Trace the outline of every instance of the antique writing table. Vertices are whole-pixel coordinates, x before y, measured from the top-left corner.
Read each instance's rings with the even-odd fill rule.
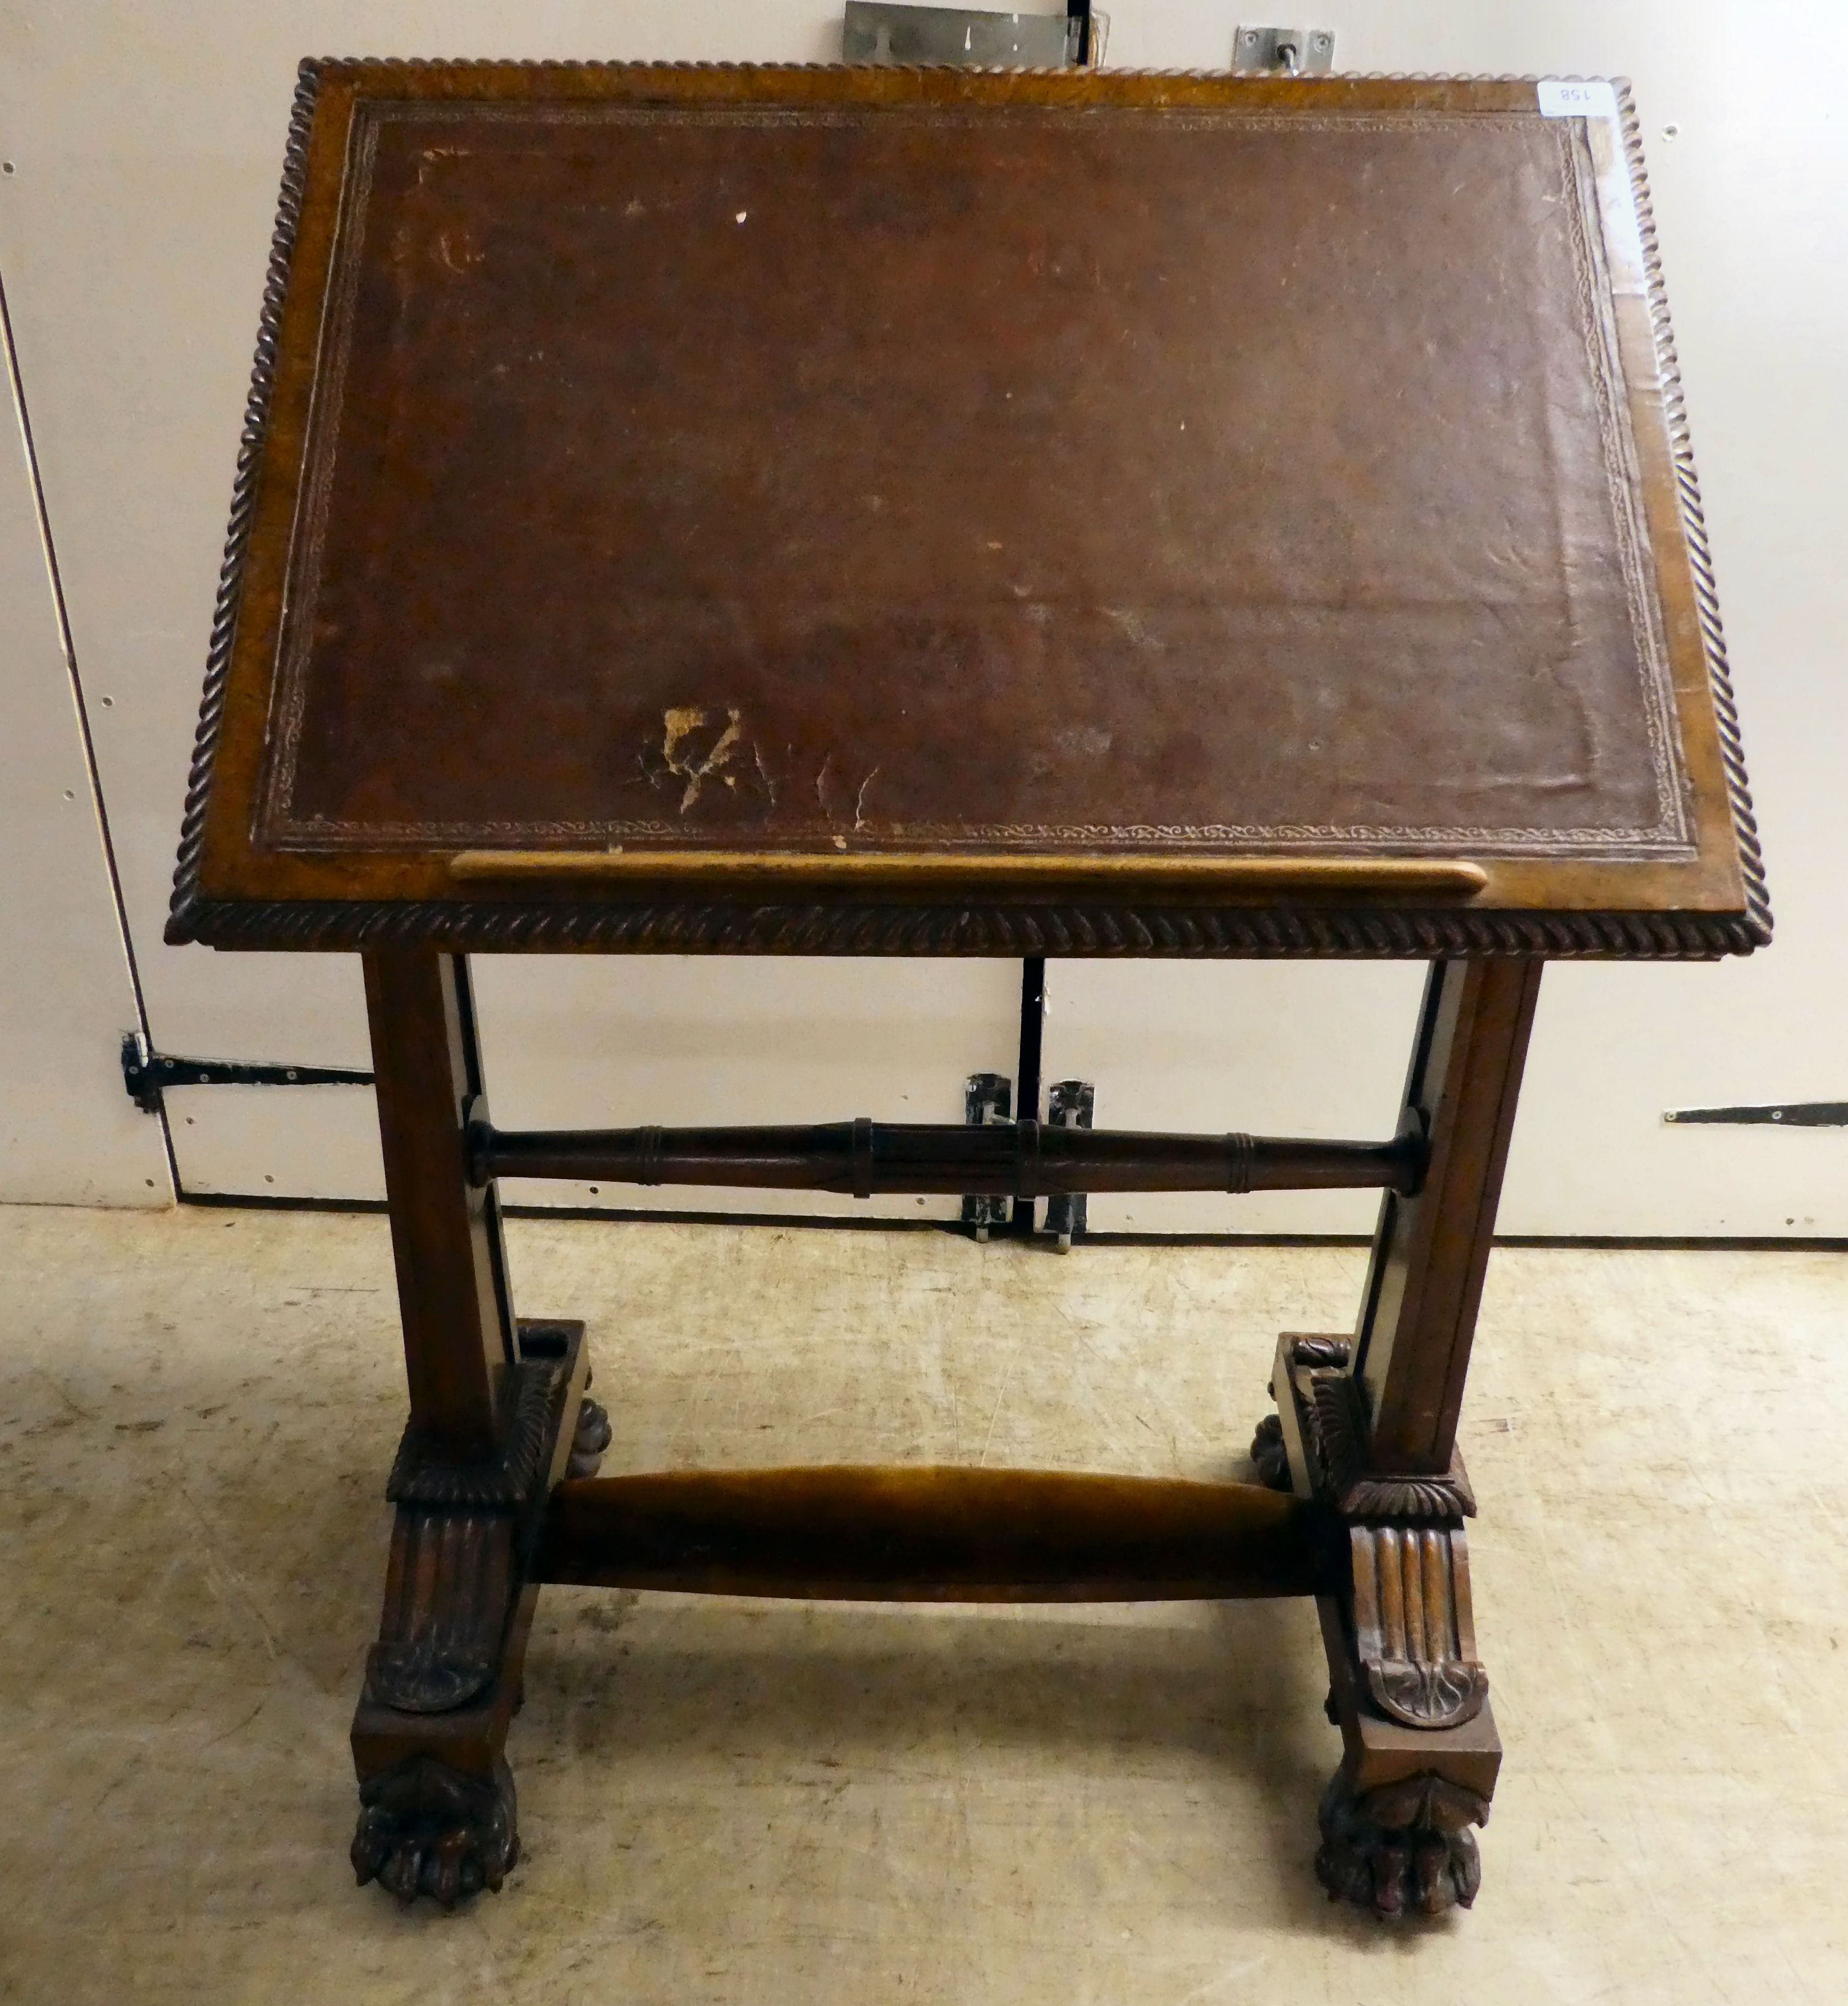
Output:
[[[955,1600],[1315,1595],[1345,1753],[1322,1810],[1324,1883],[1385,1912],[1469,1901],[1499,1752],[1471,1622],[1457,1416],[1540,969],[1549,956],[1699,958],[1751,950],[1770,931],[1628,100],[1520,82],[338,62],[304,65],[298,91],[169,938],[232,948],[358,951],[364,962],[410,1389],[384,1614],[352,1733],[362,1807],[354,1860],[407,1899],[498,1885],[517,1845],[504,1744],[538,1585],[547,1581],[766,1594]],[[508,1296],[495,1179],[519,1175],[1034,1197],[1087,1191],[1374,1185],[1385,1195],[1355,1335],[1282,1338],[1252,1486],[944,1468],[593,1474],[607,1439],[579,1325],[516,1321]],[[475,950],[902,955],[1418,957],[1431,968],[1396,1134],[1372,1143],[1108,1133],[1013,1124],[498,1132],[484,1100],[465,956]]]

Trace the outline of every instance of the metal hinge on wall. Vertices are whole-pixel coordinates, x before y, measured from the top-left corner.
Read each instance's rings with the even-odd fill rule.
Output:
[[[1665,1123],[1677,1124],[1779,1124],[1794,1127],[1848,1126],[1848,1103],[1810,1103],[1665,1110],[1662,1118]]]
[[[1093,1127],[1095,1104],[1095,1089],[1093,1084],[1074,1079],[1054,1082],[1048,1093],[1048,1126],[1089,1129]],[[1082,1194],[1055,1195],[1048,1198],[1044,1230],[1055,1238],[1060,1252],[1068,1252],[1075,1237],[1082,1237],[1087,1226],[1087,1196]]]
[[[980,1073],[968,1077],[966,1084],[966,1124],[975,1127],[1007,1124],[1012,1121],[1012,1081],[1005,1076],[991,1073]],[[985,1244],[993,1227],[1007,1226],[1010,1201],[1005,1197],[964,1195],[961,1202],[962,1223],[973,1228],[977,1241]]]
[[[1034,1205],[1024,1200],[1013,1210],[1014,1202],[1005,1197],[964,1195],[960,1216],[979,1242],[986,1242],[994,1228],[1008,1228],[1011,1218],[1014,1230],[1023,1237],[1034,1237]],[[966,1123],[972,1127],[1011,1124],[1012,1082],[1005,1076],[983,1072],[969,1077],[966,1083]],[[1095,1105],[1095,1088],[1091,1082],[1069,1079],[1054,1083],[1047,1096],[1047,1125],[1090,1129]],[[1086,1197],[1081,1193],[1048,1196],[1044,1226],[1037,1230],[1056,1240],[1060,1252],[1068,1251],[1075,1237],[1082,1237],[1086,1226]]]
[[[121,1047],[121,1062],[125,1089],[130,1099],[146,1114],[160,1113],[164,1090],[169,1087],[216,1085],[297,1086],[301,1085],[372,1085],[373,1073],[357,1069],[266,1062],[248,1062],[177,1057],[157,1054],[139,1033],[125,1033]]]

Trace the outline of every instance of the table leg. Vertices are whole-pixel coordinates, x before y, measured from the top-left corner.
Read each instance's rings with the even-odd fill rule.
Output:
[[[470,973],[463,957],[396,951],[363,955],[383,1158],[414,1427],[431,1450],[464,1462],[492,1455],[499,1441],[498,1397],[502,1377],[513,1359],[512,1331],[497,1199],[491,1190],[470,1190],[465,1158],[465,1128],[471,1112],[486,1110]]]
[[[1438,963],[1431,970],[1406,1089],[1405,1108],[1424,1126],[1430,1154],[1420,1191],[1404,1198],[1388,1192],[1382,1204],[1357,1335],[1353,1368],[1364,1383],[1371,1419],[1369,1462],[1381,1469],[1445,1475],[1451,1466],[1468,1361],[1543,963],[1526,959]]]
[[[532,1549],[551,1487],[567,1473],[590,1474],[608,1435],[607,1421],[583,1394],[588,1373],[581,1325],[514,1322],[495,1191],[470,1188],[466,1160],[466,1127],[486,1112],[468,970],[461,957],[389,950],[363,957],[410,1397],[410,1415],[386,1492],[396,1508],[379,1638],[371,1651],[351,1737],[362,1806],[351,1856],[361,1884],[375,1877],[405,1901],[428,1892],[448,1905],[484,1886],[497,1887],[518,1854],[515,1797],[503,1751],[537,1590],[530,1580]]]
[[[1329,1716],[1343,1730],[1344,1759],[1323,1800],[1318,1872],[1330,1893],[1391,1913],[1470,1903],[1480,1880],[1472,1825],[1486,1822],[1501,1757],[1473,1634],[1465,1520],[1476,1508],[1455,1445],[1456,1425],[1542,964],[1532,959],[1434,963],[1428,980],[1405,1093],[1405,1121],[1418,1124],[1429,1146],[1426,1175],[1416,1194],[1384,1198],[1356,1338],[1284,1336],[1272,1374],[1279,1414],[1261,1425],[1252,1451],[1265,1480],[1322,1499],[1342,1524],[1349,1574],[1341,1592],[1318,1599],[1330,1672]]]

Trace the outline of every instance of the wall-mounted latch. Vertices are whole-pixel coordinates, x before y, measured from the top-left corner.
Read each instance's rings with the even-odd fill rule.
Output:
[[[885,4],[885,0],[846,0],[843,30],[843,60],[848,64],[924,64],[998,68],[1055,68],[1086,65],[1096,61],[1100,40],[1087,0],[1062,13],[984,11],[904,4]]]
[[[1848,1103],[1812,1103],[1667,1110],[1662,1115],[1664,1123],[1677,1124],[1778,1124],[1796,1127],[1848,1126]]]
[[[1093,1083],[1073,1079],[1054,1082],[1048,1094],[1048,1127],[1089,1130],[1093,1125],[1096,1090]],[[1087,1198],[1085,1193],[1054,1195],[1047,1199],[1044,1231],[1055,1237],[1060,1253],[1069,1252],[1074,1237],[1082,1237],[1087,1225]]]
[[[1331,30],[1292,27],[1241,27],[1236,30],[1232,65],[1236,70],[1286,75],[1325,74],[1331,71],[1335,37]]]
[[[966,1085],[966,1124],[977,1127],[1009,1124],[1012,1120],[1012,1082],[1007,1077],[991,1073],[980,1073],[969,1077]],[[962,1223],[973,1228],[975,1240],[985,1244],[993,1227],[1006,1226],[1009,1216],[1009,1200],[1001,1196],[964,1196],[961,1202]]]
[[[124,1034],[120,1057],[125,1089],[129,1097],[146,1114],[160,1113],[164,1090],[171,1087],[227,1084],[270,1086],[324,1085],[372,1085],[374,1074],[356,1069],[266,1062],[245,1062],[176,1057],[157,1054],[139,1032]]]

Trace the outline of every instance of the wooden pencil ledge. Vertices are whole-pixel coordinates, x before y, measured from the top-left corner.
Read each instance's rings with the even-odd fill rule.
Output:
[[[1100,880],[1237,894],[1410,893],[1446,899],[1468,899],[1485,889],[1488,874],[1477,863],[1453,859],[1239,858],[1199,854],[1021,855],[990,852],[894,853],[726,852],[657,850],[470,850],[455,853],[448,863],[451,876],[461,882],[590,879],[614,883],[671,879],[790,884],[963,887],[1012,883],[1039,886]]]

